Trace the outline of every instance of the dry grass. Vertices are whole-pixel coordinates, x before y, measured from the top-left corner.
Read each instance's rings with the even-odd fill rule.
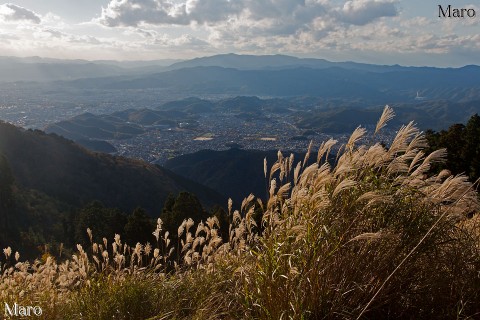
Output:
[[[452,176],[447,170],[435,175],[429,173],[431,164],[445,160],[445,150],[440,150],[428,155],[422,151],[426,145],[423,135],[410,123],[402,128],[388,149],[378,144],[358,145],[367,131],[359,127],[338,155],[334,166],[325,161],[336,141],[326,141],[318,150],[316,164],[305,166],[311,151],[296,165],[293,156],[284,157],[280,152],[269,173],[264,163],[265,176],[270,178],[269,198],[264,204],[252,195],[244,200],[239,210],[234,210],[230,200],[228,206],[231,223],[228,241],[224,242],[220,236],[218,219],[212,218],[198,224],[187,218],[178,229],[178,243],[172,243],[160,220],[154,233],[158,243],[127,246],[116,236],[111,243],[107,238],[100,244],[94,243],[86,250],[79,246],[78,251],[70,260],[59,263],[48,257],[45,262],[16,262],[10,249],[4,251],[8,262],[2,266],[0,284],[2,300],[27,305],[41,305],[46,319],[233,319],[245,318],[266,319],[381,319],[476,318],[480,313],[480,244],[478,218],[468,220],[467,216],[479,211],[478,194],[464,176]],[[393,116],[393,111],[387,106],[376,128],[375,135]],[[256,218],[258,211],[262,212],[261,222]]]

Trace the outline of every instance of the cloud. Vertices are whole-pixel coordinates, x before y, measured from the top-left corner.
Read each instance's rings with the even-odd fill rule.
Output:
[[[18,40],[20,39],[17,35],[10,33],[0,33],[0,40],[3,41]]]
[[[9,3],[0,5],[0,51],[12,54],[19,52],[25,54],[55,56],[59,55],[88,58],[106,57],[120,59],[155,59],[161,57],[191,58],[195,56],[229,52],[248,54],[273,54],[280,53],[324,58],[334,60],[353,60],[389,63],[403,63],[394,57],[412,57],[409,63],[418,64],[415,59],[434,54],[436,58],[457,55],[462,62],[465,56],[477,64],[480,51],[480,37],[476,29],[480,19],[445,20],[441,22],[433,16],[407,15],[404,10],[398,10],[401,0],[109,0],[107,6],[97,13],[97,18],[83,23],[73,24],[52,13],[40,15],[30,10]],[[429,59],[420,60],[428,65]]]
[[[196,0],[186,0],[182,2],[175,2],[168,0],[111,0],[107,7],[102,9],[101,17],[97,21],[104,25],[112,27],[119,26],[131,26],[136,27],[143,24],[162,25],[189,25],[193,23],[204,25],[214,25],[218,23],[231,22],[246,17],[251,21],[274,19],[280,24],[293,21],[308,23],[321,13],[325,13],[324,7],[320,2],[313,0]],[[280,20],[287,17],[287,20]]]
[[[178,3],[166,0],[112,0],[106,8],[102,8],[102,13],[99,21],[103,24],[110,27],[121,26],[137,26],[141,24],[155,24],[159,25],[163,24],[188,25],[194,21],[200,24],[218,22],[226,19],[231,15],[239,14],[243,10],[244,4],[242,1],[216,0],[187,0],[186,2]]]
[[[343,21],[343,22],[355,25],[365,25],[381,17],[393,17],[398,15],[398,11],[396,7],[396,3],[394,1],[384,0],[352,0],[346,2],[342,8],[335,11],[338,15],[339,20]]]
[[[350,0],[339,6],[338,2],[326,0],[176,0],[111,0],[96,22],[109,27],[128,27],[138,29],[138,33],[145,39],[155,38],[153,34],[141,31],[145,26],[163,28],[178,28],[202,29],[205,35],[203,39],[216,49],[231,47],[231,50],[249,48],[253,51],[260,50],[287,48],[296,48],[303,53],[308,46],[314,46],[319,39],[328,39],[329,35],[341,30],[346,31],[350,25],[365,26],[375,22],[379,17],[397,17],[396,0]],[[329,41],[325,46],[332,46],[335,41]]]
[[[153,39],[157,37],[159,33],[154,30],[150,30],[139,28],[137,28],[132,31],[133,30],[128,30],[124,33],[128,35],[133,34],[137,34],[146,39]]]
[[[147,0],[112,0],[107,6],[106,8],[102,8],[102,13],[99,21],[103,24],[110,27],[123,26],[137,26],[142,23],[155,24],[172,24],[187,24],[183,21],[185,14],[185,6],[180,6],[176,5],[172,2],[167,1]]]
[[[47,28],[46,28],[42,30],[37,34],[43,34],[45,38],[56,38],[60,39],[66,37],[66,35],[65,33],[58,30]]]
[[[190,0],[179,1],[168,0],[111,0],[106,8],[102,8],[101,17],[95,21],[110,27],[123,26],[137,27],[144,24],[157,25],[185,25],[195,24],[215,26],[225,23],[234,24],[242,20],[247,21],[246,25],[257,24],[261,21],[268,29],[282,33],[294,33],[302,27],[306,26],[319,17],[333,17],[343,23],[357,25],[365,25],[381,17],[394,17],[398,15],[398,11],[396,7],[397,0],[350,0],[340,7],[336,7],[326,0]]]
[[[101,45],[106,43],[110,41],[102,41],[95,37],[87,35],[77,35],[61,31],[60,30],[46,27],[35,27],[36,29],[32,34],[34,39],[48,42],[53,45],[70,44],[100,45]],[[46,46],[48,44],[43,44]]]
[[[7,3],[0,6],[0,18],[7,22],[26,21],[36,24],[40,24],[41,20],[40,16],[34,12],[23,7],[15,5],[16,4]]]

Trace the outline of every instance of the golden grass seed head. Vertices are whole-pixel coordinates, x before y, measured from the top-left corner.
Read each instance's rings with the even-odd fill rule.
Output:
[[[6,258],[6,259],[10,259],[9,258],[12,252],[12,250],[10,246],[8,247],[3,249],[3,252]]]

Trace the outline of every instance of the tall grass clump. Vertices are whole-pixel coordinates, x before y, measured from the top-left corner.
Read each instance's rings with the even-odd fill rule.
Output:
[[[387,148],[378,143],[356,145],[366,132],[364,128],[357,128],[332,165],[328,162],[330,150],[336,141],[330,140],[322,144],[318,152],[316,163],[304,167],[309,154],[293,169],[292,160],[281,155],[273,166],[269,178],[279,171],[278,179],[271,179],[270,195],[263,218],[265,230],[250,253],[256,261],[244,274],[245,292],[252,317],[265,319],[348,318],[459,318],[471,316],[480,311],[480,256],[478,235],[471,232],[476,226],[466,227],[466,217],[477,212],[479,207],[478,195],[465,176],[452,176],[446,169],[438,174],[429,173],[431,164],[445,160],[446,150],[439,150],[427,155],[422,150],[427,146],[423,135],[411,122],[399,130],[391,145]],[[375,135],[393,115],[393,111],[387,106],[377,125]]]
[[[411,123],[402,127],[388,147],[375,142],[376,135],[394,115],[387,105],[374,132],[367,138],[365,129],[358,127],[345,145],[341,146],[334,160],[330,152],[337,142],[333,140],[323,142],[315,156],[310,148],[304,159],[296,162],[293,155],[284,156],[281,152],[269,171],[265,160],[265,178],[269,182],[268,199],[263,201],[250,194],[235,211],[232,201],[227,204],[230,223],[228,231],[220,232],[219,220],[214,217],[198,222],[186,218],[172,237],[163,227],[159,218],[154,233],[157,243],[131,246],[121,242],[120,236],[94,244],[91,230],[87,230],[91,243],[91,248],[77,247],[78,252],[61,263],[50,257],[33,263],[23,262],[7,248],[0,281],[0,296],[4,301],[43,306],[45,319],[406,319],[468,319],[480,316],[480,264],[479,199],[473,185],[462,175],[453,176],[446,169],[436,174],[430,172],[431,165],[445,160],[446,150],[439,150],[426,155],[424,135]]]

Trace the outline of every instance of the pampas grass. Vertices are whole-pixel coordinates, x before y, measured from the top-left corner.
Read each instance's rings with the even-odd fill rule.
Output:
[[[432,164],[445,161],[445,149],[425,154],[425,138],[411,122],[400,129],[389,147],[372,142],[360,146],[367,131],[360,127],[355,130],[345,146],[340,148],[334,163],[329,162],[331,150],[338,141],[330,140],[320,146],[315,164],[307,164],[312,148],[311,143],[305,159],[296,163],[293,155],[286,157],[280,151],[269,172],[264,160],[264,174],[269,183],[266,203],[250,194],[240,205],[228,202],[229,225],[226,240],[221,237],[219,220],[214,217],[202,222],[186,218],[177,230],[177,241],[172,241],[159,218],[154,233],[156,244],[124,244],[119,235],[94,244],[91,229],[86,230],[92,243],[90,249],[77,245],[77,252],[61,263],[48,256],[45,261],[19,262],[20,256],[7,247],[3,251],[6,261],[1,265],[0,296],[4,302],[41,306],[47,319],[328,319],[387,319],[473,318],[480,314],[480,266],[479,199],[473,185],[462,175],[452,176],[448,170],[435,174],[429,171]],[[395,114],[387,105],[376,127],[374,137]]]

